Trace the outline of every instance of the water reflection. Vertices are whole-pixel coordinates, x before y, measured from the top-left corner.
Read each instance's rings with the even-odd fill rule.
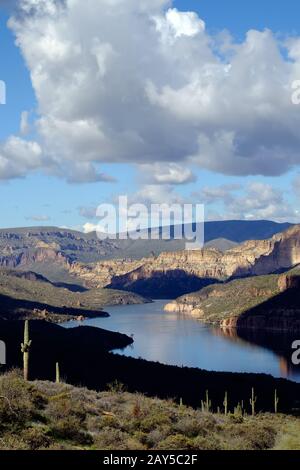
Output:
[[[121,332],[134,337],[134,344],[119,353],[133,357],[138,357],[167,364],[200,368],[208,370],[234,372],[244,372],[267,373],[277,377],[287,377],[300,382],[300,367],[297,368],[291,364],[291,344],[295,337],[283,333],[225,330],[209,327],[188,315],[164,312],[163,308],[167,301],[156,301],[152,304],[106,307],[111,317],[86,320],[84,324]],[[78,326],[76,322],[67,323],[66,327]]]
[[[272,351],[276,354],[279,365],[281,377],[288,378],[294,380],[300,381],[300,367],[293,364],[292,361],[292,354],[293,352],[292,345],[294,341],[299,339],[299,333],[293,333],[285,331],[272,331],[246,330],[240,329],[236,330],[224,329],[215,329],[214,334],[221,335],[229,340],[244,342],[251,344],[255,347],[262,347]]]

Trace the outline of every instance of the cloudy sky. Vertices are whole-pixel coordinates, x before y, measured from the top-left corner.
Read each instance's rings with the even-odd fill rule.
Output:
[[[265,219],[300,222],[300,106],[292,103],[293,83],[300,79],[300,4],[295,0],[225,0],[15,0],[0,0],[0,79],[6,83],[6,105],[0,105],[0,195],[2,207],[0,226],[55,225],[84,229],[95,224],[95,209],[99,203],[115,201],[119,195],[128,194],[131,201],[143,203],[192,202],[205,203],[207,219]]]

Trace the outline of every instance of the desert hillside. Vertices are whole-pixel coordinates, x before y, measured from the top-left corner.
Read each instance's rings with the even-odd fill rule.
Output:
[[[183,404],[179,405],[171,400],[165,401],[127,392],[117,383],[111,385],[106,391],[99,393],[61,383],[35,381],[31,383],[24,382],[17,371],[0,376],[0,391],[2,399],[0,403],[1,431],[0,450],[80,450],[263,450],[272,449],[293,450],[300,449],[299,441],[300,423],[299,418],[278,414],[261,414],[254,416],[245,413],[240,404],[228,403],[228,410],[220,409],[218,414],[211,412],[204,403],[202,409],[192,409]]]
[[[166,312],[179,312],[191,315],[206,323],[214,324],[223,328],[249,328],[296,331],[300,329],[300,298],[299,294],[300,284],[300,270],[296,268],[287,273],[280,275],[274,275],[254,276],[221,284],[212,285],[190,294],[178,298],[165,306]]]
[[[102,316],[107,315],[102,309],[107,305],[144,303],[146,300],[136,294],[108,289],[97,288],[89,290],[85,289],[75,292],[65,287],[59,287],[50,282],[45,278],[38,275],[32,272],[24,272],[1,268],[0,271],[0,297],[1,301],[0,314],[0,318],[13,319],[35,318],[44,319],[50,321],[65,321],[75,317],[80,318]]]

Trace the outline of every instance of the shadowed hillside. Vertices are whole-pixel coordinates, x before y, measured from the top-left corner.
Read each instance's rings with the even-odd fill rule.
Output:
[[[66,378],[67,382],[76,385],[80,384],[92,389],[101,390],[106,388],[108,384],[117,380],[125,385],[129,391],[133,392],[137,391],[152,396],[158,396],[162,398],[182,398],[186,404],[199,407],[208,390],[214,409],[222,406],[226,389],[230,397],[230,402],[236,405],[243,400],[248,404],[251,388],[255,387],[257,398],[257,410],[273,411],[273,404],[274,390],[277,389],[281,399],[281,410],[290,412],[296,408],[300,408],[300,384],[295,383],[262,374],[244,374],[220,372],[212,372],[196,369],[164,365],[139,359],[135,359],[108,352],[107,349],[122,347],[131,343],[132,339],[127,336],[108,332],[90,327],[81,327],[73,329],[66,329],[50,323],[38,321],[30,321],[30,336],[32,343],[30,354],[30,374],[32,379],[53,380],[55,373],[55,363],[59,361],[62,377]],[[6,342],[7,348],[7,367],[22,367],[22,355],[20,351],[20,345],[23,338],[23,323],[3,321],[0,324],[0,338]]]
[[[190,314],[201,321],[218,325],[224,328],[245,328],[298,331],[300,330],[300,283],[299,268],[295,268],[285,274],[278,275],[256,276],[206,287],[199,291],[178,298],[165,306],[165,310],[170,312],[175,311]]]

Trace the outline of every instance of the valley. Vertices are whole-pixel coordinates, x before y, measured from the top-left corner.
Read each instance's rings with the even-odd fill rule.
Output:
[[[258,396],[257,409],[263,411],[273,411],[272,397],[275,389],[280,393],[282,411],[292,413],[299,408],[299,371],[291,362],[290,342],[296,339],[300,329],[300,271],[297,266],[300,262],[300,226],[290,226],[285,231],[272,234],[270,238],[247,240],[240,243],[222,238],[224,229],[200,251],[160,251],[147,253],[147,249],[143,248],[143,256],[118,257],[120,247],[110,241],[95,240],[94,235],[85,235],[57,229],[33,229],[2,233],[0,279],[0,337],[9,344],[7,369],[21,366],[20,345],[24,320],[29,318],[33,345],[31,359],[32,379],[53,380],[55,362],[59,362],[63,377],[72,385],[83,385],[91,389],[103,391],[115,380],[122,383],[129,392],[136,392],[165,399],[172,397],[194,407],[199,406],[199,396],[205,399],[206,389],[210,394],[216,408],[222,407],[225,390],[229,391],[232,401],[236,404],[247,399],[253,386]]]

